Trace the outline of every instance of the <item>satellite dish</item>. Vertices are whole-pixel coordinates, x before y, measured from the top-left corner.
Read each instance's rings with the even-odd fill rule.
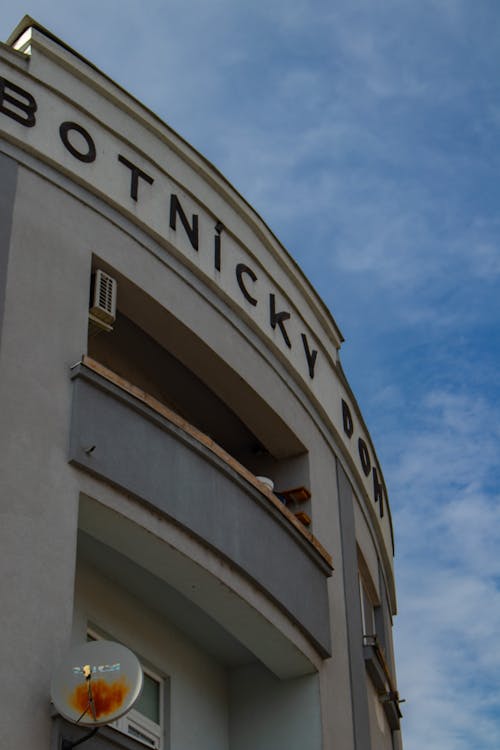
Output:
[[[140,695],[143,684],[143,672],[137,657],[128,649],[120,644],[104,640],[96,640],[72,649],[66,656],[54,674],[51,686],[51,698],[57,710],[65,719],[80,726],[97,727],[118,719],[130,710]]]

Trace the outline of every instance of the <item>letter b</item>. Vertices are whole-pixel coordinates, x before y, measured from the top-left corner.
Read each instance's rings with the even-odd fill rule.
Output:
[[[35,113],[37,109],[37,105],[33,96],[28,92],[4,78],[0,76],[0,112],[15,120],[25,127],[33,127],[36,123]]]

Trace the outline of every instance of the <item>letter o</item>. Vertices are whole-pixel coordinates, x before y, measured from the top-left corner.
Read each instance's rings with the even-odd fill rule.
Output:
[[[362,438],[359,438],[358,443],[358,451],[361,462],[362,468],[365,476],[369,476],[371,469],[371,461],[367,446],[365,442]]]
[[[342,408],[343,426],[345,434],[350,438],[352,437],[354,431],[354,427],[351,413],[349,407],[345,401],[341,399]]]
[[[96,156],[96,150],[94,142],[89,133],[81,126],[78,123],[66,121],[60,125],[59,131],[61,139],[64,145],[71,154],[80,161],[87,163],[95,162]],[[71,142],[68,135],[70,131],[75,131],[83,137],[87,145],[87,152],[83,153],[75,148],[75,147]]]

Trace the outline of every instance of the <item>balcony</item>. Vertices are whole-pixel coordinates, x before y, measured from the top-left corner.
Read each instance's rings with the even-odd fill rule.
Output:
[[[320,656],[324,658],[330,655],[330,633],[327,590],[327,578],[332,574],[331,558],[314,537],[270,490],[265,487],[246,469],[208,437],[152,397],[88,357],[71,370],[74,388],[69,461],[75,466],[124,491],[188,533],[253,583],[297,625]]]

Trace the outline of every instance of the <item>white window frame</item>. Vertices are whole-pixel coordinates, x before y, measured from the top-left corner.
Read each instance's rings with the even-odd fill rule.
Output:
[[[158,696],[159,704],[158,708],[159,724],[153,721],[136,709],[133,708],[120,718],[114,721],[109,723],[109,726],[136,740],[145,746],[157,750],[162,750],[163,745],[164,727],[164,700],[165,678],[146,665],[141,660],[141,666],[144,673],[158,683],[159,687],[159,692]],[[95,640],[101,640],[106,637],[93,627],[88,627],[86,632],[88,636]]]
[[[368,587],[360,573],[359,576],[359,587],[361,610],[363,637],[363,639],[376,639],[377,634],[376,630],[375,609],[377,605],[373,600]]]

